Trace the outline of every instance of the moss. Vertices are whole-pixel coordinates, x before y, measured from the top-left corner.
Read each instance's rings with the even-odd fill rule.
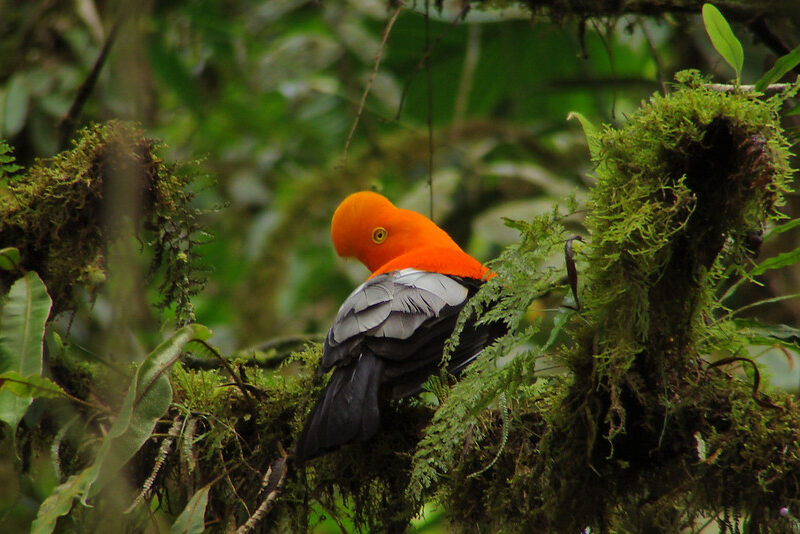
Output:
[[[193,195],[187,187],[198,176],[189,166],[171,167],[156,156],[160,146],[156,141],[146,138],[142,130],[128,123],[113,121],[88,127],[80,131],[72,149],[61,153],[49,160],[39,161],[25,172],[7,177],[0,186],[0,192],[5,200],[0,205],[0,247],[14,246],[21,251],[23,268],[38,272],[45,282],[53,300],[55,313],[75,308],[74,288],[79,285],[93,292],[106,278],[106,253],[110,241],[125,237],[131,222],[135,232],[143,232],[153,250],[152,272],[163,269],[161,290],[164,306],[175,303],[179,319],[189,318],[192,314],[189,298],[203,286],[204,279],[196,264],[193,247],[199,243],[198,211],[190,206]],[[0,273],[0,290],[7,291],[16,274],[4,271]]]
[[[429,385],[440,403],[437,409],[417,399],[385,405],[382,431],[366,443],[350,445],[300,466],[292,461],[293,442],[326,380],[314,374],[322,348],[312,345],[277,369],[259,369],[246,360],[232,360],[225,371],[173,368],[174,406],[135,460],[129,475],[135,487],[146,487],[150,478],[157,504],[176,515],[199,487],[212,484],[205,516],[208,528],[224,532],[244,523],[265,496],[263,477],[275,460],[288,453],[289,467],[281,495],[259,527],[265,531],[303,531],[328,516],[345,530],[402,532],[425,501],[438,500],[455,531],[518,532],[661,532],[696,531],[705,519],[718,520],[723,531],[788,532],[794,525],[776,510],[800,508],[800,413],[787,395],[773,394],[768,402],[750,383],[704,361],[707,354],[735,355],[747,342],[715,295],[729,274],[745,275],[750,234],[772,216],[789,186],[788,148],[778,125],[779,98],[762,100],[753,95],[717,93],[692,73],[669,96],[654,96],[619,130],[607,128],[598,135],[597,178],[587,224],[592,238],[580,259],[582,311],[562,309],[549,324],[525,319],[530,301],[547,293],[567,294],[562,271],[549,261],[565,240],[559,209],[528,222],[509,222],[523,234],[520,243],[508,248],[493,266],[497,273],[467,307],[487,320],[506,318],[511,332],[485,351],[454,386],[433,379]],[[564,375],[545,378],[536,370],[545,358],[563,365]],[[160,466],[159,449],[169,445]]]
[[[543,459],[538,444],[548,423],[543,416],[555,407],[548,404],[558,400],[565,383],[561,380],[552,380],[531,397],[514,399],[509,402],[510,428],[507,438],[503,440],[503,422],[500,413],[493,411],[486,411],[478,424],[481,431],[471,433],[475,445],[466,442],[462,448],[460,460],[439,491],[438,499],[447,505],[448,522],[460,529],[484,532],[532,532],[541,529],[542,483]]]
[[[318,500],[329,513],[350,520],[359,532],[405,532],[409,521],[419,510],[417,502],[405,495],[411,472],[411,456],[432,413],[428,407],[412,403],[385,406],[382,413],[384,431],[366,443],[356,444],[316,460],[307,467],[308,495],[313,499]]]
[[[598,139],[603,149],[596,157],[598,185],[593,189],[587,225],[592,235],[593,251],[587,300],[589,314],[602,318],[604,337],[618,347],[623,339],[633,348],[655,337],[679,336],[678,343],[690,338],[693,325],[676,323],[675,318],[697,318],[696,308],[709,305],[706,277],[725,246],[727,256],[744,257],[747,233],[761,226],[788,187],[790,177],[788,145],[780,133],[778,113],[780,96],[764,101],[755,96],[712,91],[698,76],[689,74],[684,84],[667,96],[655,95],[632,116],[626,126],[618,130],[607,128]],[[623,316],[609,312],[616,308],[628,310]],[[600,350],[604,350],[605,340],[600,338]],[[659,331],[671,327],[673,332]]]
[[[305,410],[310,407],[310,395],[320,387],[311,373],[296,373],[284,368],[284,374],[244,367],[234,363],[239,383],[247,384],[244,390],[226,373],[216,370],[189,370],[177,365],[173,370],[171,381],[174,387],[175,415],[183,419],[182,429],[176,448],[181,454],[171,454],[165,468],[166,486],[172,492],[177,514],[195,490],[206,483],[216,480],[207,508],[207,517],[216,517],[218,529],[223,530],[230,524],[242,524],[248,518],[248,509],[241,504],[256,502],[263,483],[260,473],[265,473],[272,462],[292,446],[290,437],[298,432]],[[282,500],[274,513],[279,525],[298,524],[299,517],[307,514],[302,502]],[[313,366],[320,355],[317,347],[298,356],[294,365]],[[293,472],[287,481],[287,487],[295,488],[301,483]],[[195,480],[197,484],[187,484],[187,480]]]
[[[800,493],[796,430],[799,414],[786,396],[774,395],[778,410],[756,402],[750,385],[717,369],[708,370],[702,356],[711,352],[735,354],[744,343],[714,297],[728,273],[743,274],[750,256],[748,235],[775,216],[790,179],[789,148],[779,126],[778,110],[784,95],[765,100],[756,95],[712,91],[696,73],[685,73],[671,95],[655,95],[619,129],[605,128],[596,138],[601,149],[595,156],[597,178],[586,223],[592,238],[582,268],[584,310],[567,325],[573,340],[556,351],[570,371],[568,379],[547,381],[538,388],[518,388],[510,398],[511,422],[503,422],[496,411],[482,411],[473,443],[465,443],[447,478],[438,478],[437,498],[447,504],[456,529],[521,532],[531,531],[576,532],[587,528],[618,532],[672,532],[695,527],[702,518],[739,518],[756,532],[789,529],[789,521],[776,515],[782,505],[795,510]]]
[[[220,531],[232,524],[240,525],[248,519],[248,507],[258,502],[262,479],[272,461],[293,449],[293,437],[298,434],[307,414],[321,389],[323,381],[313,373],[320,355],[320,346],[312,346],[294,357],[277,372],[241,367],[234,370],[244,383],[247,395],[226,374],[216,370],[189,370],[177,365],[172,372],[176,416],[183,418],[183,429],[176,447],[182,454],[171,454],[165,467],[166,485],[173,493],[176,514],[191,495],[191,489],[216,480],[205,517],[217,517]],[[365,532],[402,532],[417,510],[415,504],[399,498],[408,484],[410,456],[431,409],[417,403],[403,403],[384,407],[385,432],[367,444],[356,444],[301,466],[290,465],[283,497],[270,513],[271,531],[302,531],[321,507],[324,513]],[[144,464],[153,463],[153,454],[139,453],[146,457]],[[187,485],[187,475],[197,483]]]

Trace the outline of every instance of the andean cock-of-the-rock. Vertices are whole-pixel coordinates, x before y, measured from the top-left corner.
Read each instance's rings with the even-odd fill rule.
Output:
[[[333,370],[327,385],[309,415],[295,447],[296,458],[304,461],[334,450],[345,444],[369,439],[381,429],[380,405],[383,400],[401,399],[421,392],[423,382],[440,367],[444,344],[453,332],[459,313],[470,298],[492,273],[478,261],[461,249],[448,234],[427,217],[416,212],[395,207],[386,197],[374,192],[358,192],[349,196],[339,205],[332,218],[331,233],[334,246],[339,256],[358,258],[373,274],[351,293],[341,306],[325,340],[319,372]],[[471,319],[466,324],[447,363],[447,372],[456,375],[477,357],[486,346],[507,330],[503,323],[476,324]]]

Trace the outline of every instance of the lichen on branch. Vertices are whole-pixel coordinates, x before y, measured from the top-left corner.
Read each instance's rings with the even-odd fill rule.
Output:
[[[38,272],[44,280],[53,299],[55,312],[74,309],[74,288],[81,285],[92,292],[106,280],[108,246],[114,239],[131,238],[130,231],[140,239],[144,238],[152,248],[151,272],[162,271],[160,291],[163,306],[175,305],[177,317],[183,322],[192,316],[190,297],[202,289],[205,279],[193,248],[205,239],[199,227],[200,211],[190,205],[194,195],[189,186],[199,175],[190,165],[176,166],[166,164],[159,156],[160,143],[146,137],[143,131],[135,125],[117,120],[86,127],[79,132],[72,148],[47,160],[41,160],[25,171],[7,176],[0,185],[0,247],[17,247],[21,252],[23,268]],[[6,292],[17,273],[0,270],[0,291]]]

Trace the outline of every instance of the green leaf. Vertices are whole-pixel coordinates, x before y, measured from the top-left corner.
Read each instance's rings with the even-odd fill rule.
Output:
[[[197,534],[203,532],[204,528],[204,518],[210,485],[206,485],[195,493],[191,498],[184,509],[173,524],[170,531],[171,534]]]
[[[56,487],[40,506],[36,517],[31,526],[30,534],[50,534],[55,528],[58,518],[69,513],[72,507],[75,498],[85,493],[94,475],[97,467],[93,465],[77,474],[70,476],[67,481]]]
[[[33,375],[24,377],[15,371],[8,371],[0,374],[0,391],[8,391],[19,397],[26,398],[62,398],[67,395],[60,386],[50,380],[39,375]]]
[[[23,73],[17,73],[11,77],[8,83],[5,96],[3,119],[2,130],[2,134],[6,137],[12,137],[21,131],[24,126],[28,114],[29,98],[29,90],[26,78]]]
[[[572,111],[568,113],[567,120],[576,119],[580,122],[585,135],[590,154],[593,159],[598,158],[600,154],[599,129],[588,119],[581,113]]]
[[[787,54],[778,59],[773,67],[758,80],[754,87],[755,91],[763,92],[767,86],[778,81],[788,72],[793,69],[796,65],[800,64],[800,44]]]
[[[566,325],[570,317],[576,313],[569,309],[563,310],[556,315],[553,321],[553,325],[549,336],[546,342],[542,348],[543,352],[550,349],[563,329],[564,325]]]
[[[800,225],[800,218],[796,218],[798,219],[793,219],[785,223],[776,226],[769,231],[764,237],[764,242],[770,238],[774,235],[778,235],[794,228]]]
[[[21,260],[21,256],[19,250],[13,247],[9,247],[0,249],[0,269],[9,271],[13,271],[17,269]]]
[[[733,320],[737,329],[744,332],[752,344],[757,345],[773,345],[778,344],[788,348],[796,352],[800,352],[800,328],[793,327],[785,324],[765,324],[754,319],[746,318]]]
[[[716,7],[711,4],[704,4],[702,10],[702,15],[705,28],[714,47],[717,51],[735,71],[737,83],[740,79],[743,66],[744,55],[742,46],[740,42],[733,33],[728,23],[722,14]]]
[[[193,339],[207,339],[211,334],[207,328],[201,325],[193,324],[181,328],[146,357],[136,372],[119,413],[105,439],[97,460],[99,467],[96,478],[91,481],[88,496],[92,496],[102,489],[133,456],[149,438],[158,420],[166,411],[172,401],[172,390],[168,376],[169,369],[180,357],[184,346]]]
[[[800,261],[800,247],[789,252],[782,253],[767,259],[752,269],[750,273],[753,276],[757,276],[762,274],[768,270],[781,268],[793,265],[799,261]]]
[[[51,300],[41,279],[33,272],[27,272],[12,285],[0,315],[0,372],[14,371],[23,377],[41,376],[43,363],[43,344],[45,324],[51,310]],[[0,420],[15,428],[27,410],[32,401],[31,397],[21,398],[5,388],[0,393]]]

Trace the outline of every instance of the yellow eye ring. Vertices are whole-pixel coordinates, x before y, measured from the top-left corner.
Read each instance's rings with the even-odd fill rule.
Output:
[[[385,228],[381,227],[377,227],[372,230],[372,241],[377,244],[380,244],[384,242],[388,236],[388,232]]]

